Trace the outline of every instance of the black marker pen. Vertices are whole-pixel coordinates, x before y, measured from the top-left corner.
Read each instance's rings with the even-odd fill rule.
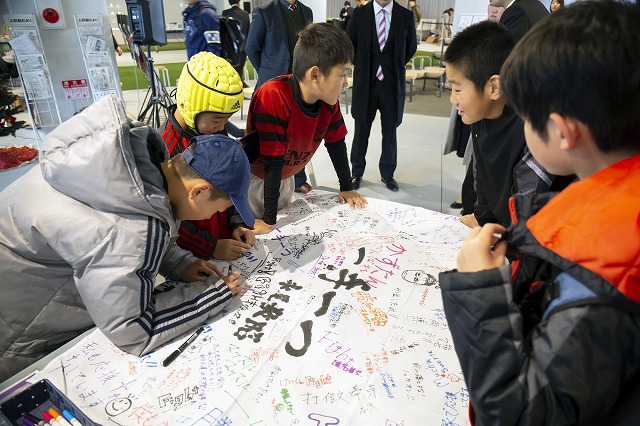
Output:
[[[168,356],[161,364],[165,367],[172,363],[178,356],[181,353],[197,338],[199,334],[200,334],[204,331],[204,327],[200,327],[197,331],[190,336],[182,345]]]

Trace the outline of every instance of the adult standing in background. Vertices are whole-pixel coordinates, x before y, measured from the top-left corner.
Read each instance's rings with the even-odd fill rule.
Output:
[[[550,4],[550,12],[553,13],[560,9],[560,8],[564,7],[564,0],[552,0]]]
[[[412,12],[391,0],[376,0],[355,10],[347,28],[347,33],[355,48],[353,97],[352,114],[355,120],[355,130],[351,153],[353,184],[354,189],[359,189],[366,165],[366,155],[372,123],[378,109],[380,113],[382,129],[382,150],[379,166],[382,181],[390,191],[398,191],[398,185],[393,176],[397,165],[397,144],[396,127],[401,124],[403,115],[406,89],[405,78],[405,65],[413,56],[417,48],[416,32]]]
[[[452,35],[452,27],[454,8],[447,8],[443,13],[441,17],[442,21],[443,28],[443,32],[442,37],[445,38],[450,38]]]
[[[488,6],[488,20],[494,21],[495,22],[499,22],[502,15],[505,9],[502,7],[497,7],[490,4]]]
[[[540,20],[549,15],[550,13],[542,3],[538,0],[490,0],[490,5],[498,7],[506,8],[501,17],[499,22],[505,26],[516,43],[530,30],[532,26]]]
[[[299,31],[313,21],[313,13],[311,9],[297,0],[274,0],[269,3],[253,8],[252,21],[248,36],[246,49],[247,55],[258,74],[258,80],[255,87],[256,90],[266,81],[278,76],[292,73],[292,58]],[[307,182],[307,178],[304,168],[295,175],[295,192],[306,193],[313,189]]]
[[[227,9],[222,12],[222,16],[229,17],[236,19],[240,22],[241,26],[241,31],[246,40],[248,37],[250,26],[250,17],[248,13],[244,10],[239,7],[240,0],[228,0],[231,7]],[[246,61],[246,44],[245,49],[242,61],[238,66],[234,68],[240,76],[243,82],[243,87],[249,87],[244,81],[244,68]]]
[[[417,28],[420,22],[421,16],[421,11],[419,6],[417,5],[416,0],[410,0],[409,3],[409,7],[413,14],[415,23]]]
[[[216,56],[220,56],[221,51],[220,22],[216,7],[206,0],[185,0],[187,7],[183,12],[183,24],[187,57],[189,59],[194,55],[202,51],[213,52]]]
[[[366,0],[356,0],[356,9],[363,6],[367,4],[369,2]]]
[[[353,7],[352,9],[351,4],[348,0],[344,2],[344,6],[340,11],[340,19],[344,21],[345,23],[345,29],[351,17],[353,12]]]
[[[313,13],[311,9],[297,0],[274,0],[266,4],[254,8],[252,14],[253,18],[247,41],[247,56],[258,73],[258,79],[255,89],[259,88],[265,81],[280,75],[290,74],[292,70],[292,55],[297,39],[297,35],[300,30],[313,21]]]

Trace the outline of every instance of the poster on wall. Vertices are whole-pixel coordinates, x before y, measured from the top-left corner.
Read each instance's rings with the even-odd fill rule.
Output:
[[[50,73],[42,46],[41,39],[34,15],[22,14],[4,15],[5,21],[8,25],[10,33],[10,44],[14,52],[17,66],[23,86],[28,110],[33,119],[34,125],[41,127],[57,126],[61,121],[59,111],[50,77]]]
[[[110,48],[112,44],[111,38],[107,36],[103,30],[101,15],[89,16],[73,16],[76,23],[76,27],[81,46],[94,101],[111,94],[117,97],[119,96],[116,86],[116,68],[112,59],[114,55]]]

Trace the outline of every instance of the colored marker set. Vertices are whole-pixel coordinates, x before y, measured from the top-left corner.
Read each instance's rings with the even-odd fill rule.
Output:
[[[82,411],[48,380],[44,379],[32,384],[25,389],[21,388],[9,397],[0,401],[0,424],[4,424],[2,420],[13,426],[100,426],[86,416]]]
[[[62,416],[56,409],[52,408],[47,411],[42,411],[42,419],[30,414],[26,414],[22,420],[25,426],[84,426],[67,410],[63,410]]]

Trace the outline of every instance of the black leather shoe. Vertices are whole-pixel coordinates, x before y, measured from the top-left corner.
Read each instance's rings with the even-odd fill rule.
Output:
[[[392,177],[382,177],[381,180],[386,186],[388,189],[395,192],[399,190],[398,184],[397,184],[396,180]]]
[[[355,190],[359,189],[361,184],[362,176],[354,176],[352,179],[352,186],[354,190]]]

